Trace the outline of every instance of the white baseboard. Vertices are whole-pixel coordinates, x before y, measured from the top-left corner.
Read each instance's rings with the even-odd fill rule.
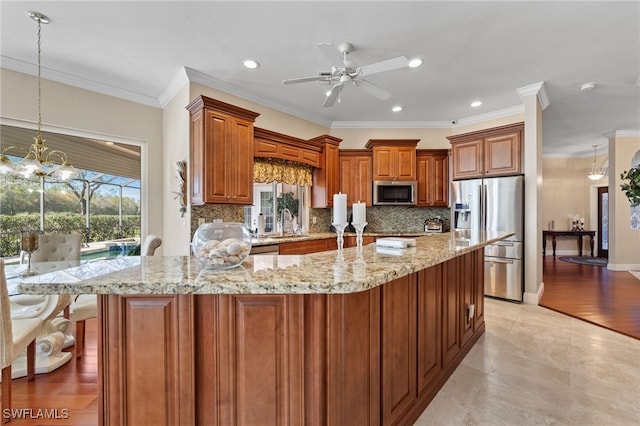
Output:
[[[544,292],[544,282],[542,282],[536,293],[533,293],[525,292],[523,296],[523,303],[527,304],[538,305],[541,298]]]
[[[608,263],[607,268],[608,270],[619,271],[631,271],[631,270],[635,271],[640,270],[640,264],[618,264]]]

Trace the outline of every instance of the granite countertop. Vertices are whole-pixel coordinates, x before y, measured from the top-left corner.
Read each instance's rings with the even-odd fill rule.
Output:
[[[431,234],[416,238],[417,245],[391,254],[384,253],[374,244],[365,245],[360,251],[355,247],[305,255],[252,255],[239,267],[226,270],[206,270],[196,258],[187,256],[175,257],[124,257],[87,263],[76,267],[22,279],[19,285],[20,292],[27,294],[272,294],[354,293],[367,290],[398,278],[446,261],[512,235],[512,233],[497,233],[458,231],[442,234]]]

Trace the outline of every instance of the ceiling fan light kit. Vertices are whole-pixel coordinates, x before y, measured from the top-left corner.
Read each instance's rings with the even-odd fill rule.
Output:
[[[361,66],[347,57],[355,49],[351,43],[342,43],[336,47],[330,43],[317,43],[318,47],[330,62],[331,72],[321,72],[316,76],[286,79],[282,83],[286,85],[318,81],[316,82],[332,84],[332,88],[327,94],[322,107],[332,107],[336,101],[340,102],[340,95],[345,86],[352,85],[382,100],[390,99],[390,93],[386,90],[363,78],[365,76],[407,67],[421,65],[422,61],[418,59],[410,62],[404,55]]]

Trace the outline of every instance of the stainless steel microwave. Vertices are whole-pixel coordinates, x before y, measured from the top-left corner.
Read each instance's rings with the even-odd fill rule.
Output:
[[[416,205],[417,181],[373,181],[373,205]]]

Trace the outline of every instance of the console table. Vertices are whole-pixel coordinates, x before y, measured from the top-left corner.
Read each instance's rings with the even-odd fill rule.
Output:
[[[577,237],[578,241],[578,246],[579,256],[582,256],[583,252],[582,248],[583,236],[589,236],[590,241],[591,257],[595,256],[594,255],[594,243],[595,231],[567,231],[547,230],[543,230],[543,257],[546,253],[546,246],[547,236],[551,236],[552,240],[553,254],[554,258],[556,254],[556,237],[560,236],[561,237],[569,236],[570,237]]]

